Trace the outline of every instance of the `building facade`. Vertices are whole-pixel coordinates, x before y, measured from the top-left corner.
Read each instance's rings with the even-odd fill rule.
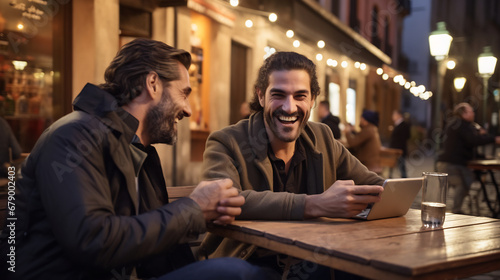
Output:
[[[2,115],[9,121],[25,152],[29,152],[42,131],[55,120],[71,111],[71,102],[87,82],[98,84],[103,82],[104,70],[122,45],[137,37],[148,37],[190,51],[193,56],[193,64],[189,70],[193,91],[190,98],[193,115],[179,124],[179,140],[175,146],[157,145],[169,186],[197,183],[202,152],[209,133],[239,121],[240,103],[251,100],[257,71],[265,57],[276,51],[294,51],[304,54],[317,64],[319,82],[322,89],[320,100],[330,100],[334,114],[339,115],[342,121],[359,125],[359,117],[364,108],[378,111],[381,117],[380,129],[383,140],[388,139],[391,111],[400,108],[401,87],[392,81],[393,76],[404,75],[404,59],[400,55],[401,21],[410,11],[406,1],[324,1],[302,0],[281,1],[243,0],[235,7],[222,0],[137,1],[133,0],[73,0],[19,1],[14,6],[4,2],[0,3],[0,62]],[[385,80],[376,72],[379,68],[389,77]],[[278,17],[274,22],[269,16],[273,13]],[[318,120],[314,112],[311,120]]]

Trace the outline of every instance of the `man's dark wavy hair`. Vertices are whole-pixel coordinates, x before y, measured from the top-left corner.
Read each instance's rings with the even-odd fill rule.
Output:
[[[146,84],[146,76],[152,71],[156,72],[164,84],[178,79],[181,75],[178,73],[177,60],[188,69],[191,63],[191,55],[186,51],[174,48],[162,42],[142,38],[136,39],[124,45],[105,71],[105,83],[99,85],[102,89],[113,95],[116,99],[119,106],[127,105],[135,98],[140,95]]]
[[[273,71],[292,70],[304,70],[309,74],[310,80],[310,90],[312,97],[316,97],[320,94],[320,89],[317,77],[315,64],[305,56],[294,52],[276,52],[267,58],[259,70],[257,80],[254,86],[254,94],[253,99],[250,105],[252,110],[257,112],[263,110],[262,106],[260,105],[257,93],[259,89],[264,94],[269,84],[269,77]]]

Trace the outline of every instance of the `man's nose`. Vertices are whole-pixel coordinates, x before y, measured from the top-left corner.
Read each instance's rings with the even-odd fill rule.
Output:
[[[282,110],[288,113],[294,113],[297,109],[296,103],[294,98],[293,95],[289,95],[291,96],[287,96],[284,101],[282,106]]]
[[[192,111],[190,105],[190,103],[188,99],[186,99],[185,102],[184,109],[183,107],[183,112],[185,117],[190,117],[192,115]]]

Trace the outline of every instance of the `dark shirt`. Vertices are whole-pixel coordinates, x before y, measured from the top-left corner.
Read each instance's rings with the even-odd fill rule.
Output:
[[[339,126],[340,120],[341,119],[335,116],[333,116],[330,112],[330,114],[321,120],[321,122],[329,126],[332,131],[333,134],[335,139],[339,139],[341,138],[341,134]]]
[[[474,159],[474,151],[475,147],[495,142],[495,138],[493,135],[485,134],[481,135],[471,122],[466,121],[460,118],[453,118],[447,124],[443,138],[441,149],[438,156],[438,161],[446,162],[459,165],[466,165],[468,161]]]
[[[268,150],[268,156],[271,162],[273,169],[273,191],[278,192],[303,193],[307,193],[307,165],[305,149],[299,138],[296,142],[295,152],[291,160],[291,164],[287,174],[285,171],[285,162],[274,155],[271,146]]]

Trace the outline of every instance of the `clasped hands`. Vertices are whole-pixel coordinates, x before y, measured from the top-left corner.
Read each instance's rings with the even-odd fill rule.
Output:
[[[212,222],[216,224],[228,224],[234,221],[236,216],[241,214],[241,207],[245,201],[244,197],[240,195],[237,189],[233,187],[233,182],[229,179],[221,179],[217,180],[200,182],[190,195],[189,197],[197,203],[202,210],[204,217],[207,222]]]

